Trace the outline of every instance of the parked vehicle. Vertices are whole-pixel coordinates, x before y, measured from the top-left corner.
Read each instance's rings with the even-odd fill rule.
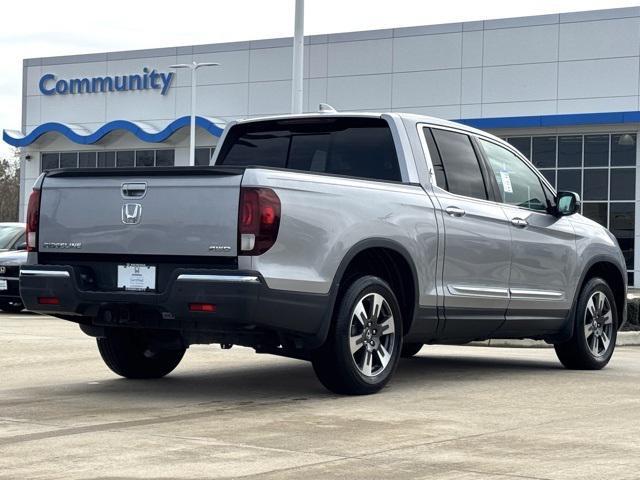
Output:
[[[24,307],[19,294],[19,274],[20,266],[27,262],[26,242],[25,223],[0,223],[0,310],[11,313],[16,313],[22,311]]]
[[[411,357],[425,344],[466,342],[491,338],[534,338],[553,343],[560,360],[567,368],[600,369],[609,363],[625,308],[627,267],[615,239],[606,229],[580,215],[580,198],[573,192],[555,192],[542,175],[513,147],[490,134],[447,121],[409,114],[322,113],[233,122],[225,129],[211,167],[58,170],[43,174],[36,183],[28,207],[29,266],[21,271],[21,294],[27,308],[78,323],[84,332],[95,337],[104,362],[117,374],[130,378],[160,378],[175,369],[190,344],[247,345],[260,352],[311,360],[321,382],[333,392],[364,395],[378,391],[390,380],[401,356]]]
[[[19,274],[21,266],[27,262],[28,255],[26,250],[14,250],[10,251],[0,252],[0,310],[10,313],[17,313],[23,310],[24,306],[19,291]]]
[[[16,250],[26,250],[27,247],[26,242],[26,234],[25,230],[26,226],[24,223],[12,222],[0,222],[0,252]]]

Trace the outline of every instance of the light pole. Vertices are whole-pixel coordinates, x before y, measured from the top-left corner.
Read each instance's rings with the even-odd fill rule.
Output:
[[[190,127],[190,147],[189,166],[195,166],[195,134],[196,112],[196,99],[197,81],[196,70],[202,67],[219,66],[219,63],[211,62],[200,62],[200,63],[193,61],[192,63],[171,65],[170,68],[178,69],[182,68],[191,69],[191,104]]]
[[[303,110],[303,67],[304,45],[304,0],[295,0],[295,20],[294,31],[293,52],[292,85],[292,94],[291,109],[293,114],[300,114]]]

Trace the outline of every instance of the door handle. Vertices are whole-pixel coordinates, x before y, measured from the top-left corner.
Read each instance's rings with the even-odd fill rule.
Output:
[[[528,226],[528,222],[522,218],[516,217],[512,219],[511,220],[512,225],[513,225],[519,228],[524,228]]]
[[[145,196],[146,192],[147,186],[146,182],[136,182],[132,183],[123,183],[121,187],[121,191],[123,198],[141,198]]]
[[[446,213],[451,216],[457,217],[461,217],[465,215],[465,210],[455,206],[450,206],[445,209]]]

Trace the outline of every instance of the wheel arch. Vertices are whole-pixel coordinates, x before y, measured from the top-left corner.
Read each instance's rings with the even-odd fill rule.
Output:
[[[331,295],[332,301],[330,310],[331,314],[327,327],[327,332],[332,319],[338,306],[343,292],[352,279],[365,274],[372,274],[380,277],[390,284],[400,304],[403,320],[403,329],[405,336],[413,324],[419,302],[419,283],[417,270],[410,254],[406,247],[394,240],[381,238],[372,238],[361,241],[352,246],[342,260],[334,276],[331,287]],[[377,259],[381,264],[362,269],[364,261],[368,258]],[[406,285],[410,280],[410,285]]]
[[[554,342],[563,342],[568,340],[574,335],[576,309],[579,296],[582,289],[588,280],[595,277],[600,277],[604,279],[613,291],[616,305],[616,309],[618,316],[618,331],[626,320],[626,272],[621,269],[619,263],[616,259],[606,255],[596,255],[589,260],[583,270],[575,290],[571,309],[567,318],[564,329],[558,335],[550,339]]]
[[[626,272],[621,271],[617,263],[608,258],[603,256],[592,259],[585,269],[582,276],[578,289],[575,294],[574,306],[582,288],[588,280],[595,277],[599,277],[606,281],[613,292],[618,316],[618,330],[626,322],[626,293],[627,289]]]

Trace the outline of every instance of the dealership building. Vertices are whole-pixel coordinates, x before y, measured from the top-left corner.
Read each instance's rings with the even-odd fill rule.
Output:
[[[327,103],[341,111],[397,111],[419,113],[458,121],[489,131],[509,141],[527,156],[558,189],[577,191],[583,198],[583,213],[613,231],[626,256],[631,285],[640,270],[640,255],[634,247],[639,230],[638,133],[640,126],[640,7],[312,36],[305,37],[304,110],[316,111],[319,103]],[[198,70],[197,98],[196,164],[207,164],[227,120],[287,113],[291,104],[292,38],[28,59],[23,64],[22,128],[2,132],[4,141],[21,149],[21,217],[33,182],[43,170],[64,167],[159,166],[188,164],[191,75],[187,69],[173,70],[170,65],[193,62],[218,62],[222,65]]]

